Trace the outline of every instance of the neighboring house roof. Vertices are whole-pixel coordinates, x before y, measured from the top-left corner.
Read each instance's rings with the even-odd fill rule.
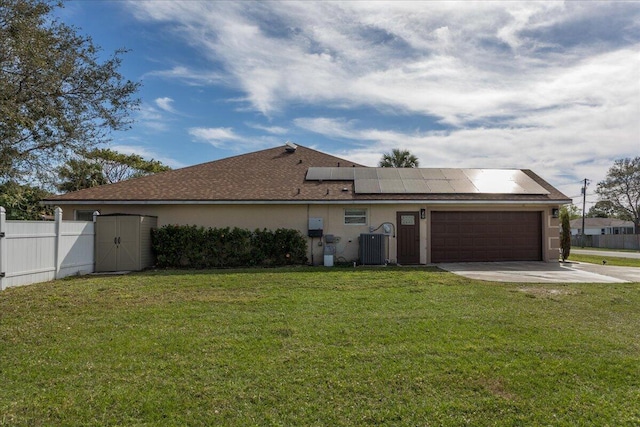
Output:
[[[341,180],[306,179],[309,168],[349,168],[374,171],[379,169],[367,167],[302,146],[292,150],[290,146],[273,148],[107,185],[82,190],[48,198],[44,202],[48,204],[109,203],[262,203],[277,202],[308,203],[333,201],[340,202],[401,201],[418,200],[449,201],[454,200],[555,203],[560,204],[571,202],[567,197],[530,170],[510,170],[533,184],[541,190],[525,194],[480,192],[477,188],[473,191],[429,192],[410,193],[406,191],[377,193],[356,191],[354,177],[350,175]],[[444,171],[441,169],[419,169],[423,171]],[[460,174],[463,169],[447,169]]]
[[[612,218],[585,218],[585,228],[594,228],[617,227],[634,227],[634,223],[632,221],[628,221]],[[578,218],[570,221],[570,227],[574,229],[582,229],[582,219]]]

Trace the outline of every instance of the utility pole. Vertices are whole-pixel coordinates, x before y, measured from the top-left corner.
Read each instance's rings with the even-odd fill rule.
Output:
[[[587,178],[584,179],[584,184],[582,188],[583,201],[582,216],[581,242],[581,247],[583,247],[584,249],[585,243],[585,221],[586,199],[586,191],[588,183],[589,183]]]

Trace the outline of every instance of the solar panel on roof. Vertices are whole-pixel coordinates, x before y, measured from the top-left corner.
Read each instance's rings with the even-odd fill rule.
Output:
[[[356,179],[354,185],[354,192],[361,194],[377,194],[381,193],[381,191],[378,179]]]
[[[355,170],[355,178],[358,179],[377,179],[377,176],[378,177],[376,168],[362,168],[356,167]]]
[[[354,168],[326,167],[313,167],[308,169],[306,180],[338,180],[345,181],[354,180],[356,193],[371,194],[383,193],[388,194],[425,194],[432,193],[465,194],[534,194],[538,195],[549,194],[547,190],[522,171],[505,169],[458,169],[370,168],[358,167]]]
[[[472,194],[480,192],[473,182],[467,178],[468,179],[461,179],[449,180],[447,181],[453,189],[454,193],[463,194]]]
[[[334,180],[353,180],[354,178],[354,168],[346,167],[334,167],[336,168],[331,168],[331,179]]]
[[[403,179],[402,182],[404,186],[407,193],[423,194],[427,194],[431,192],[430,188],[425,180],[421,179]]]
[[[446,179],[441,169],[419,169],[420,173],[425,180],[442,180]]]
[[[480,169],[463,169],[462,171],[464,175],[470,179],[471,180],[477,179],[478,177],[482,176],[484,170]]]
[[[451,185],[448,180],[429,180],[431,181],[427,181],[428,185],[430,188],[432,193],[454,193],[453,187]]]
[[[401,179],[405,180],[406,179],[422,179],[422,176],[419,169],[415,168],[400,168],[398,169],[397,169]]]
[[[473,180],[474,184],[482,193],[515,194],[549,194],[549,192],[520,170],[505,170],[483,169],[481,174],[477,178]]]
[[[499,181],[481,180],[477,180],[473,183],[478,189],[480,193],[499,194],[517,194],[517,189],[521,188],[513,181]]]
[[[446,179],[453,180],[457,180],[468,179],[468,178],[463,172],[461,169],[441,169],[441,170],[444,175]]]
[[[515,174],[514,174],[512,178],[515,181],[519,183],[531,182],[535,182],[534,180],[525,173],[519,170],[517,172],[520,172]]]
[[[402,180],[398,179],[381,179],[379,181],[380,189],[382,193],[391,194],[402,194],[406,193],[404,185]]]
[[[306,180],[329,180],[331,177],[331,169],[333,168],[327,167],[310,167],[307,171]]]
[[[376,171],[377,171],[377,175],[379,179],[400,179],[400,174],[397,168],[377,168]]]
[[[306,179],[309,180],[337,180],[341,181],[346,180],[354,180],[354,168],[350,167],[310,167],[307,172]]]
[[[532,180],[528,182],[516,182],[523,190],[526,194],[550,194],[550,193],[537,183]]]

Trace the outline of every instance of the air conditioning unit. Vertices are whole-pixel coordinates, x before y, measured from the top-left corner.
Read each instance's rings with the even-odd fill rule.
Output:
[[[382,265],[385,261],[385,234],[361,234],[359,238],[359,255],[360,263],[366,265]]]

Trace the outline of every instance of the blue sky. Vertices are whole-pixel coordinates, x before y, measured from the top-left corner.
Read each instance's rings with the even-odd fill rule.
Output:
[[[537,2],[498,1],[474,2],[310,2],[108,1],[70,0],[57,15],[89,36],[108,54],[118,48],[129,48],[120,71],[129,79],[142,82],[142,105],[131,130],[113,135],[112,149],[156,159],[176,168],[281,145],[287,140],[374,167],[384,152],[403,147],[417,155],[421,167],[532,168],[570,197],[580,195],[581,179],[591,179],[590,195],[616,158],[640,156],[640,2],[555,1]]]

